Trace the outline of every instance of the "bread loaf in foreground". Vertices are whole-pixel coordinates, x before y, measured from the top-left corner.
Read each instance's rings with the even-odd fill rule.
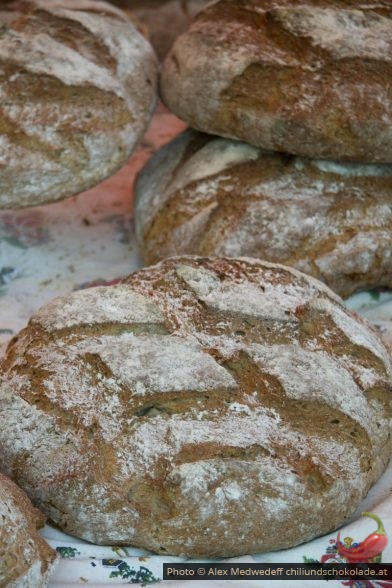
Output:
[[[34,508],[24,492],[5,476],[0,473],[0,586],[7,588],[42,588],[46,586],[57,561],[56,554],[38,533],[37,530],[44,525],[45,519],[44,515]]]
[[[392,287],[392,165],[345,164],[300,158],[261,150],[244,143],[207,135],[194,131],[186,131],[152,156],[138,177],[134,195],[134,212],[136,233],[142,256],[147,263],[153,263],[170,256],[182,254],[214,255],[236,257],[246,255],[292,266],[325,282],[340,295],[346,297],[358,290],[377,287]]]
[[[20,1],[0,8],[0,60],[2,64],[0,75],[1,100],[0,123],[0,208],[14,208],[41,204],[76,194],[97,184],[124,164],[148,125],[156,100],[157,67],[156,58],[149,44],[120,10],[107,3],[94,0],[37,0],[28,2]]]
[[[200,258],[183,256],[138,271],[118,285],[90,288],[53,301],[33,316],[29,324],[11,343],[1,369],[3,382],[0,388],[0,467],[14,478],[57,526],[66,532],[99,544],[130,544],[160,553],[197,557],[229,556],[286,548],[327,532],[344,523],[384,469],[391,454],[391,358],[368,322],[348,311],[338,297],[323,284],[290,268],[250,259]]]
[[[193,128],[221,136],[242,140],[266,149],[321,159],[392,163],[392,97],[390,86],[392,59],[392,14],[390,0],[220,0],[210,4],[198,15],[188,31],[179,37],[168,55],[162,72],[161,91],[166,105]]]

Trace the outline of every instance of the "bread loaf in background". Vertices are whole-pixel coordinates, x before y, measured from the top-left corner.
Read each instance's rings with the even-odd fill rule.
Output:
[[[130,544],[160,553],[197,557],[231,556],[290,547],[337,528],[348,518],[386,467],[391,451],[391,357],[367,322],[347,310],[340,299],[322,283],[293,269],[252,259],[199,258],[184,255],[136,272],[120,284],[83,290],[53,301],[36,313],[28,325],[11,343],[1,369],[3,381],[0,388],[0,467],[13,476],[54,523],[68,533],[99,544]]]
[[[8,478],[0,473],[0,586],[4,588],[44,588],[48,583],[49,578],[57,561],[56,553],[36,531],[44,525],[45,517],[41,512],[34,508],[25,493]]]
[[[168,256],[183,254],[238,256],[246,255],[292,266],[322,280],[342,296],[348,296],[358,290],[380,286],[392,287],[392,165],[342,164],[320,160],[312,160],[264,151],[243,143],[211,136],[188,130],[153,155],[137,179],[134,200],[134,212],[136,233],[142,256],[147,263],[154,263]]]
[[[148,125],[156,99],[157,62],[150,45],[120,10],[110,4],[93,0],[37,0],[3,5],[0,11],[0,21],[3,25],[0,41],[0,90],[1,100],[0,123],[0,207],[9,208],[35,205],[60,199],[90,188],[114,172],[124,164]]]
[[[180,34],[186,31],[197,13],[205,6],[208,0],[111,0],[111,2],[119,7],[126,12],[135,23],[141,25],[156,52],[158,57],[162,60],[165,56],[175,40]]]
[[[164,64],[161,83],[162,95],[167,107],[194,128],[221,136],[242,140],[266,149],[321,159],[392,163],[392,95],[390,83],[392,67],[392,7],[389,0],[220,0],[211,4],[198,15],[188,31],[178,38]]]

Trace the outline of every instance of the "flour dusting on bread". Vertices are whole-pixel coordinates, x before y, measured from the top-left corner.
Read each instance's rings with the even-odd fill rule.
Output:
[[[52,302],[38,312],[10,346],[2,367],[0,394],[0,465],[15,477],[54,522],[71,533],[97,543],[131,544],[159,552],[192,556],[227,556],[294,545],[342,524],[384,470],[390,454],[390,424],[386,409],[390,395],[391,360],[367,322],[355,318],[332,291],[311,277],[290,268],[254,259],[204,258],[182,256],[136,272],[120,284],[83,290]],[[302,522],[282,537],[268,534],[269,527],[291,519]],[[251,499],[254,506],[251,513],[244,507]]]

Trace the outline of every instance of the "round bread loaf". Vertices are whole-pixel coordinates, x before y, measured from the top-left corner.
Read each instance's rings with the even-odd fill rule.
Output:
[[[41,512],[34,508],[25,493],[4,475],[0,474],[0,586],[7,588],[43,588],[47,583],[57,561],[57,555],[36,531],[44,525],[45,517]]]
[[[110,0],[127,13],[136,24],[142,25],[158,57],[162,60],[165,56],[176,38],[188,28],[194,17],[197,13],[207,2],[207,0]]]
[[[348,296],[357,290],[379,286],[392,287],[392,166],[377,164],[340,164],[323,160],[310,160],[263,151],[244,143],[210,136],[194,131],[186,131],[154,155],[139,176],[135,189],[134,213],[137,238],[144,260],[149,264],[176,254],[221,255],[235,257],[245,255],[293,266],[324,281],[341,296]]]
[[[157,69],[156,58],[149,44],[121,11],[107,3],[91,0],[38,0],[29,2],[19,2],[4,6],[0,11],[1,34],[0,39],[0,87],[1,101],[0,124],[0,207],[9,208],[35,205],[60,199],[80,192],[97,184],[124,164],[148,125],[155,104]]]
[[[131,544],[157,552],[199,557],[230,556],[289,547],[336,528],[350,515],[385,468],[391,454],[391,358],[371,326],[348,311],[338,297],[323,284],[290,268],[250,259],[199,258],[186,256],[170,259],[136,273],[118,285],[87,289],[55,300],[40,310],[10,345],[2,367],[3,384],[0,389],[0,466],[13,476],[56,525],[65,531],[96,543]]]
[[[168,56],[163,70],[161,88],[164,100],[170,109],[192,127],[210,133],[242,140],[263,148],[321,159],[392,163],[392,97],[389,84],[392,64],[392,13],[390,0],[222,0],[212,3],[198,15],[188,31],[177,40]]]

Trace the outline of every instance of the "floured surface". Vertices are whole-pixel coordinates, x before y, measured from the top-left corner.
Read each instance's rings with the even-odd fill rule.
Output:
[[[48,579],[57,564],[57,553],[49,547],[36,531],[43,526],[44,518],[40,512],[34,508],[26,496],[11,480],[0,474],[0,516],[1,520],[0,541],[1,558],[0,563],[0,582],[2,586],[11,586],[17,588],[43,588],[47,585]]]
[[[4,64],[0,71],[2,110],[1,119],[3,131],[0,140],[0,208],[16,208],[50,202],[81,192],[100,182],[122,166],[145,131],[155,106],[157,69],[156,59],[150,46],[121,12],[102,2],[74,3],[49,2],[32,3],[26,15],[22,3],[10,14],[6,6],[0,14],[0,22],[5,22],[0,44],[0,60]]]
[[[367,14],[359,10],[348,10],[342,9],[338,11],[331,8],[319,8],[306,6],[295,8],[277,9],[273,12],[274,18],[281,22],[284,28],[294,35],[311,38],[313,44],[327,50],[337,59],[341,59],[353,57],[362,57],[370,59],[387,60],[392,48],[392,24],[391,20],[376,13]]]
[[[383,0],[348,0],[343,3],[327,0],[250,0],[243,2],[220,0],[211,3],[198,15],[188,30],[176,40],[164,63],[161,81],[161,94],[166,105],[193,128],[212,134],[243,141],[262,148],[312,158],[348,161],[392,163],[391,98],[388,82],[391,63],[391,40],[392,24],[389,4]]]
[[[139,151],[121,172],[97,188],[78,198],[30,211],[6,212],[0,213],[0,257],[1,261],[0,336],[3,346],[24,326],[31,315],[44,303],[85,286],[86,282],[100,283],[123,276],[140,267],[130,217],[130,186],[135,170],[139,169],[150,153],[182,129],[184,124],[160,109],[149,133]],[[64,588],[70,584],[78,588],[90,584],[117,585],[125,580],[110,574],[118,571],[119,561],[138,571],[142,565],[156,579],[162,578],[162,562],[180,561],[167,555],[159,556],[127,546],[123,549],[88,544],[46,525],[44,535],[53,548],[58,548],[62,558],[49,584],[51,588]],[[392,468],[389,469],[351,518],[351,524],[343,528],[342,535],[361,540],[374,530],[373,523],[360,517],[363,510],[375,512],[381,516],[388,533],[392,533],[390,490],[392,486]],[[363,313],[377,325],[379,331],[392,346],[392,294],[375,292],[358,294],[347,302],[355,310]],[[289,550],[244,556],[234,561],[269,563],[296,562],[303,564],[304,555],[319,560],[336,538],[336,532]],[[92,407],[101,406],[102,420],[111,419],[113,432],[118,425],[119,405],[113,401],[106,412],[104,403],[110,400],[96,397],[90,400]],[[228,400],[228,412],[247,415],[252,398],[250,394],[246,404]],[[235,485],[223,486],[222,492],[217,491],[217,504],[221,503],[224,492],[234,502],[239,490]],[[221,335],[215,335],[216,343],[230,358],[237,347],[236,341],[228,346]],[[207,295],[216,281],[210,271],[210,280],[204,280],[200,287]],[[184,465],[180,472],[183,487],[188,483],[192,488],[192,481]],[[19,404],[14,410],[20,427],[27,416]],[[245,582],[244,588],[271,584],[262,580]],[[363,370],[362,377],[373,386],[377,377]],[[201,284],[200,277],[184,270],[190,282]],[[383,561],[392,561],[392,543],[383,554]],[[37,433],[36,442],[40,439],[47,429],[40,429],[35,421],[33,428]],[[242,497],[246,510],[253,512],[253,501]],[[206,480],[210,466],[202,465],[203,476],[196,476],[200,480]],[[177,588],[185,588],[188,583],[180,580],[170,583]],[[211,581],[199,581],[200,588],[210,588]],[[52,430],[51,445],[57,447],[58,439]],[[108,375],[104,384],[115,386]],[[107,561],[114,558],[118,562],[109,567]],[[316,583],[309,581],[309,588],[320,588]],[[285,588],[285,583],[276,582],[277,588]],[[69,462],[76,460],[70,451]],[[127,468],[127,462],[123,458],[122,467]],[[236,587],[238,582],[225,583]],[[272,411],[268,418],[273,419]]]
[[[135,212],[136,234],[143,257],[148,264],[169,256],[183,254],[239,256],[246,255],[292,266],[323,281],[339,294],[346,297],[358,290],[374,287],[390,287],[392,283],[392,256],[391,252],[392,212],[390,204],[392,193],[392,166],[352,164],[314,161],[263,151],[239,142],[209,136],[193,131],[188,131],[155,154],[138,178],[135,193]]]
[[[93,325],[99,322],[110,321],[121,324],[129,322],[144,323],[155,323],[159,324],[163,322],[163,316],[157,307],[151,301],[119,284],[108,291],[106,287],[97,287],[86,292],[77,291],[67,298],[57,298],[37,313],[35,320],[48,331],[71,327],[80,324]],[[83,305],[80,303],[83,298]]]
[[[390,457],[390,405],[391,359],[370,326],[351,315],[334,293],[314,279],[289,268],[253,259],[203,258],[183,256],[137,271],[120,284],[81,291],[40,311],[10,345],[3,364],[0,403],[0,460],[54,523],[73,534],[92,542],[130,544],[162,553],[203,557],[239,555],[253,551],[269,551],[298,544],[342,524],[383,472]],[[288,520],[295,522],[283,536],[270,537],[267,530]],[[24,419],[20,424],[16,404],[23,404]],[[248,500],[255,502],[252,513],[245,508]],[[307,514],[302,513],[303,499],[308,503]],[[38,465],[41,460],[47,465],[43,471]],[[115,298],[121,303],[113,310]]]
[[[30,316],[46,303],[92,284],[103,284],[127,275],[141,265],[135,241],[132,214],[132,185],[136,174],[153,151],[168,141],[185,127],[183,123],[160,107],[147,134],[136,153],[118,173],[92,190],[74,198],[44,207],[37,207],[26,210],[0,212],[0,352],[4,352],[6,345],[13,335],[25,326]],[[58,325],[57,313],[54,307],[48,320]],[[99,310],[90,305],[86,309],[87,321],[90,313],[95,314]],[[118,304],[123,306],[118,294],[115,312]],[[151,319],[153,312],[151,303],[148,307]]]

